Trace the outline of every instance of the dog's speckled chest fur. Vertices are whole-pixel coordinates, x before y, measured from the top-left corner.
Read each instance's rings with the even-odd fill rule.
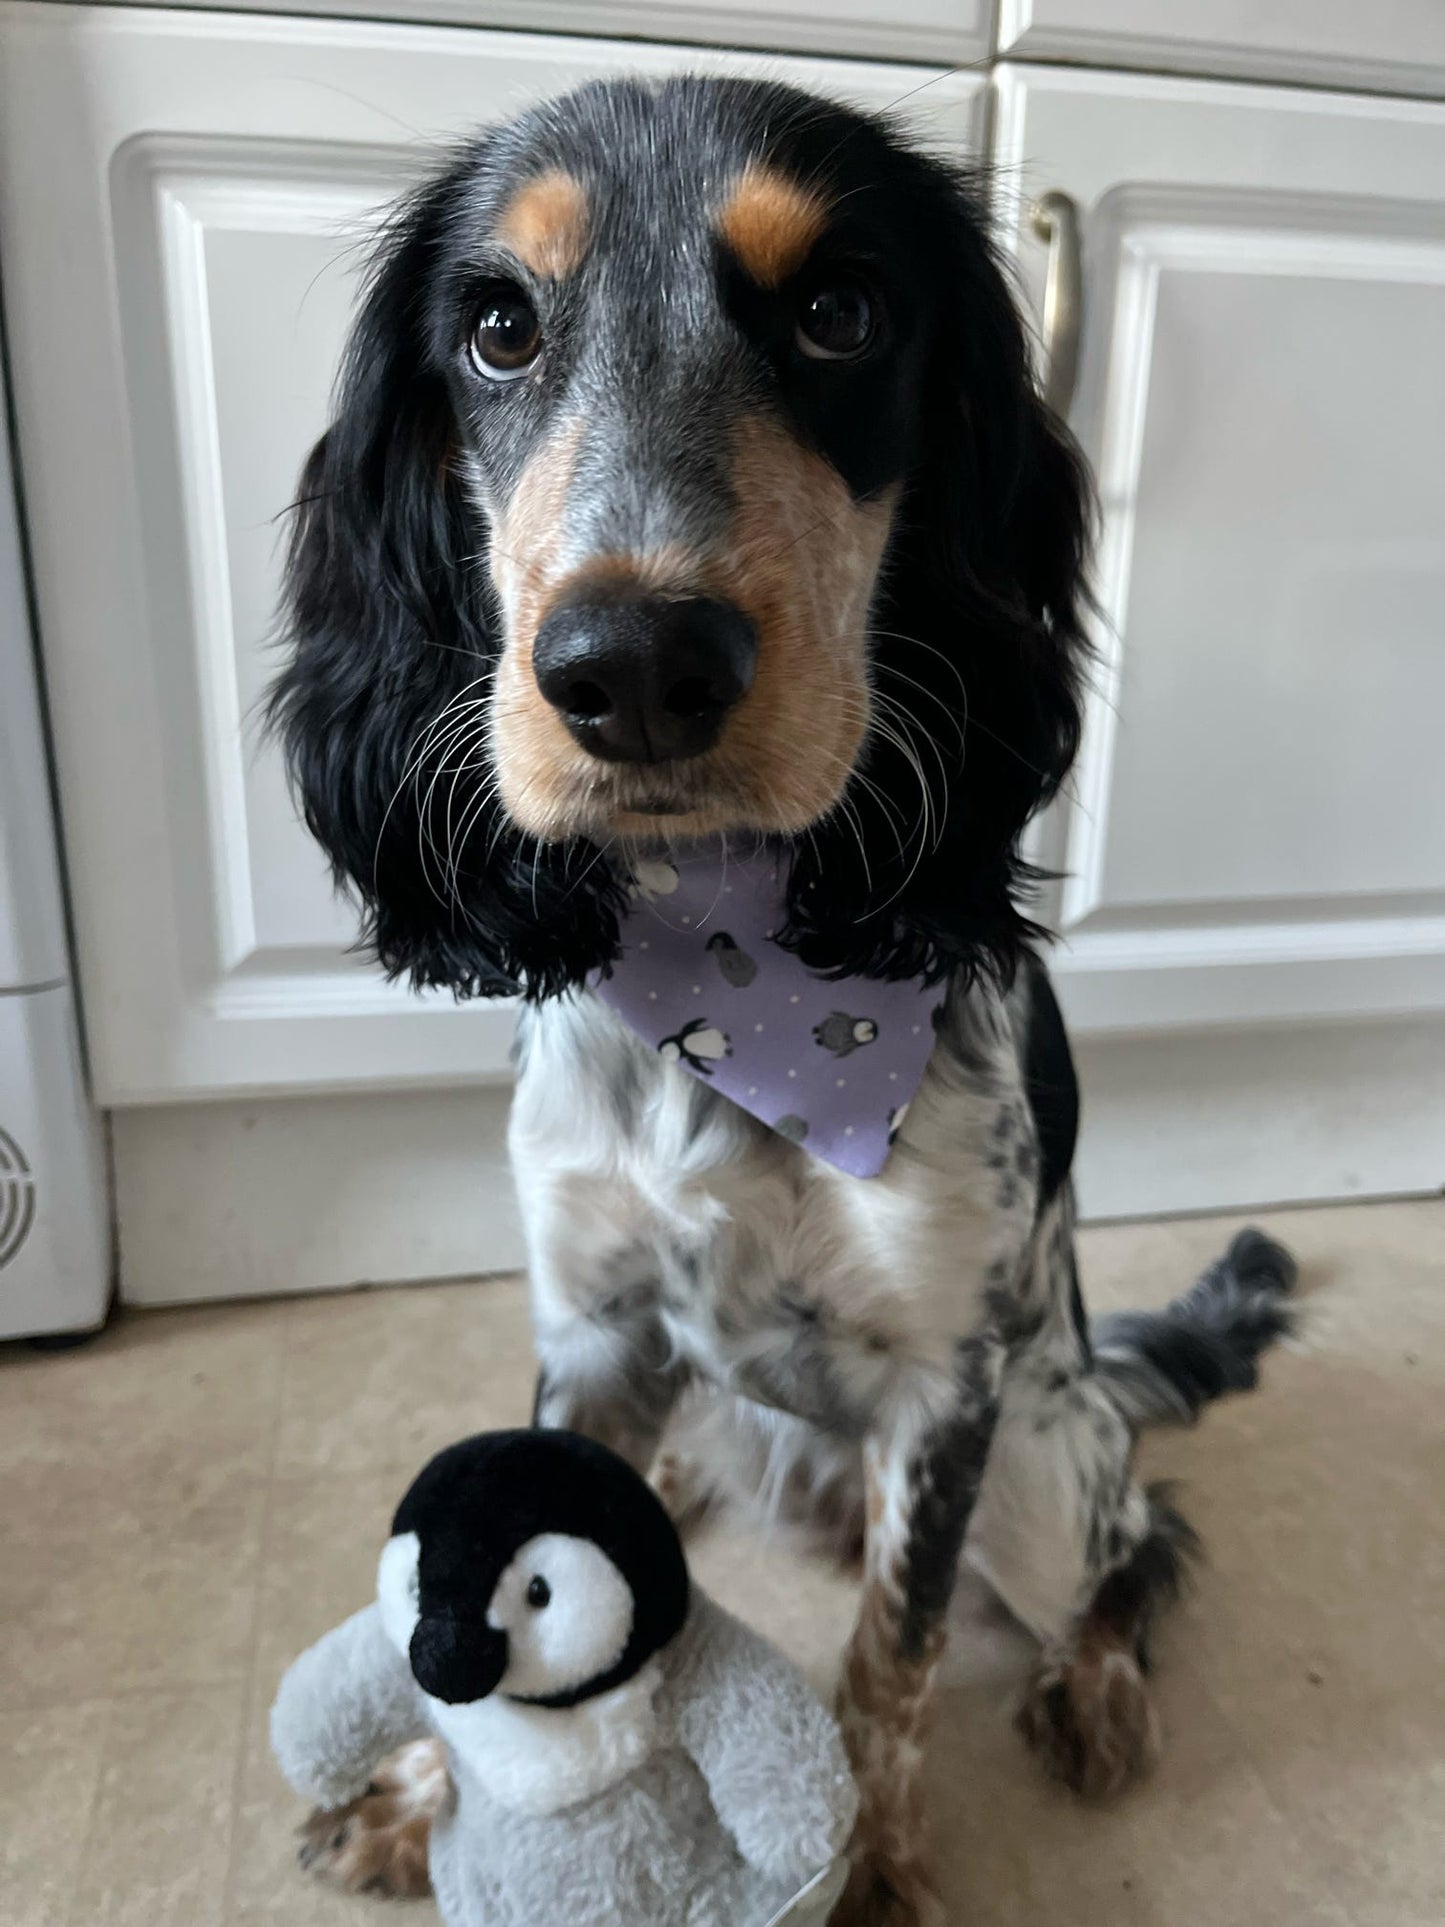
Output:
[[[958,1344],[999,1326],[1001,1303],[1014,1298],[1038,1209],[1039,1153],[1010,1006],[988,988],[952,993],[933,1056],[882,1175],[851,1179],[776,1135],[643,1044],[590,995],[546,1006],[526,1019],[511,1141],[529,1241],[539,1348],[571,1377],[610,1377],[626,1351],[636,1372],[688,1373],[813,1423],[833,1437],[860,1437],[900,1398],[948,1409],[956,1394]]]

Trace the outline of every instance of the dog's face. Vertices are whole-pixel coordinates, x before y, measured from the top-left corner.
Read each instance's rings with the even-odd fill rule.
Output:
[[[795,839],[798,934],[822,933],[806,870],[839,832],[857,853],[826,862],[844,927],[887,969],[913,956],[942,967],[945,906],[908,901],[970,821],[993,915],[1007,896],[1017,832],[1072,750],[1081,482],[1072,457],[1031,396],[1018,324],[968,190],[871,121],[776,86],[685,78],[590,86],[480,140],[406,206],[388,237],[347,358],[336,424],[312,457],[291,565],[290,616],[298,651],[276,697],[309,820],[368,901],[383,958],[423,979],[491,989],[493,971],[553,990],[603,961],[616,943],[616,883],[605,854],[617,842],[747,831]],[[531,919],[515,899],[530,868]]]
[[[885,186],[837,151],[826,173],[806,139],[765,146],[752,93],[698,83],[653,94],[591,90],[526,121],[483,151],[456,191],[435,346],[446,355],[468,489],[488,528],[487,553],[501,611],[501,646],[488,724],[500,798],[519,826],[542,837],[801,831],[831,810],[846,789],[869,725],[868,615],[916,431],[926,313]]]

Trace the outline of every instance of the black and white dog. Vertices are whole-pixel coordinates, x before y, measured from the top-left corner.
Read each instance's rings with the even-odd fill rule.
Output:
[[[530,1245],[543,1424],[576,1426],[649,1464],[680,1402],[698,1418],[691,1466],[660,1472],[681,1502],[744,1465],[791,1511],[814,1504],[842,1534],[867,1538],[861,1615],[844,1671],[842,1713],[865,1804],[840,1922],[938,1921],[921,1817],[920,1738],[960,1556],[976,1564],[1042,1648],[1023,1731],[1081,1789],[1111,1791],[1145,1764],[1152,1731],[1141,1671],[1152,1610],[1176,1587],[1189,1529],[1132,1478],[1135,1431],[1253,1383],[1258,1354],[1285,1327],[1288,1256],[1252,1232],[1169,1311],[1087,1324],[1076,1278],[1069,1174],[1078,1110],[1069,1050],[1026,912],[1020,832],[1065,776],[1079,740],[1088,487],[1077,449],[1040,403],[977,183],[916,152],[884,124],[770,83],[684,78],[593,85],[477,139],[401,206],[383,239],[342,372],[334,422],[308,461],[288,569],[289,658],[273,701],[307,822],[365,903],[368,939],[387,968],[420,984],[525,998],[512,1145]],[[762,1123],[628,1028],[589,986],[616,961],[638,862],[719,842],[765,842],[786,860],[777,940],[831,985],[911,979],[939,986],[938,1039],[879,1176],[852,1177]],[[384,1787],[326,1833],[330,1869],[355,1882],[403,1888],[435,1775]]]

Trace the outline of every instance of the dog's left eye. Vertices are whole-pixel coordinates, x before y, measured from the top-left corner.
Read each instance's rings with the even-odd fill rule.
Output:
[[[798,348],[811,359],[842,360],[856,357],[868,347],[874,335],[876,322],[875,305],[866,290],[856,282],[841,281],[814,286],[804,297],[799,311],[796,334]]]
[[[541,326],[535,307],[521,288],[509,283],[493,288],[483,300],[471,341],[472,360],[480,373],[492,381],[508,381],[525,374],[535,362],[543,346]]]

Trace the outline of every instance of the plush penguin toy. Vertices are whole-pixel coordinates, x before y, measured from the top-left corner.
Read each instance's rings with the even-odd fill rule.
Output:
[[[401,1504],[380,1561],[376,1602],[327,1634],[289,1668],[272,1711],[272,1743],[283,1772],[300,1794],[326,1808],[357,1798],[382,1754],[428,1731],[444,1740],[453,1793],[432,1831],[430,1873],[446,1927],[769,1927],[775,1922],[821,1927],[841,1885],[841,1855],[857,1811],[854,1787],[834,1722],[788,1660],[691,1586],[676,1530],[650,1487],[614,1453],[569,1432],[517,1431],[481,1435],[445,1450],[422,1471]]]

